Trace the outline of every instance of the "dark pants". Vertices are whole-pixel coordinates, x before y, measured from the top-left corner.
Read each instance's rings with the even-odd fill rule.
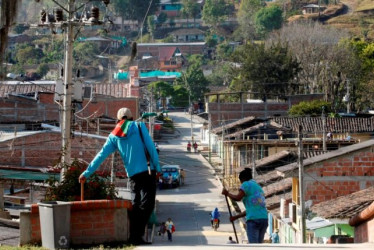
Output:
[[[155,205],[156,187],[156,174],[153,170],[151,176],[147,171],[135,175],[130,178],[130,182],[131,190],[133,198],[132,203],[132,209],[129,214],[130,224],[130,237],[129,241],[134,243],[141,241],[145,231],[145,226],[146,226],[151,215]]]
[[[252,220],[248,220],[246,223],[247,229],[247,235],[249,243],[263,243],[265,233],[268,226],[268,219],[256,219]]]
[[[171,241],[172,241],[172,234],[171,230],[167,230],[168,240]]]

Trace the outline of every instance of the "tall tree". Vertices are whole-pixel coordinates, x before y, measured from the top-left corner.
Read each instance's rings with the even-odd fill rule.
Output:
[[[263,8],[258,11],[255,15],[255,27],[257,34],[258,34],[263,37],[264,35],[273,30],[281,28],[283,22],[282,11],[279,6],[273,5],[272,6]]]
[[[112,0],[112,4],[110,5],[115,13],[119,15],[125,19],[137,20],[139,24],[139,26],[143,25],[143,21],[147,20],[146,19],[146,16],[153,15],[157,9],[159,4],[160,0]]]
[[[229,9],[229,4],[224,0],[206,0],[203,9],[202,18],[206,24],[208,24],[211,28],[216,29],[220,24],[223,21],[227,18],[227,15],[230,8]]]
[[[278,43],[267,47],[263,44],[247,44],[241,47],[234,52],[234,58],[235,62],[241,65],[237,70],[237,76],[231,83],[230,88],[237,91],[249,91],[256,92],[256,98],[262,98],[273,95],[281,96],[290,94],[294,92],[293,87],[293,81],[300,69],[299,64],[296,59],[292,57],[287,46],[283,46]]]
[[[187,16],[187,21],[188,23],[188,18],[191,18],[191,16],[194,20],[194,26],[195,24],[197,15],[200,13],[200,5],[194,0],[182,0],[182,13],[183,13],[186,18]]]
[[[241,36],[245,40],[253,40],[255,37],[255,16],[256,12],[260,10],[261,8],[265,7],[265,1],[263,0],[244,0],[242,1],[241,1],[238,13],[238,20],[240,27],[239,26]]]
[[[203,56],[200,56],[200,61],[197,57],[199,56],[194,56],[189,59],[189,64],[190,64],[186,71],[182,73],[182,76],[176,79],[175,84],[178,85],[182,86],[186,88],[190,94],[191,98],[191,101],[197,101],[203,99],[204,95],[208,90],[207,86],[208,86],[209,82],[208,81],[205,77],[202,70],[201,65],[202,67],[201,57]]]

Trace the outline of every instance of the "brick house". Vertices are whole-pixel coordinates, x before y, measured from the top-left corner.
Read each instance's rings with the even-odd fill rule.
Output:
[[[313,206],[319,203],[327,201],[365,189],[374,186],[374,166],[371,165],[374,158],[374,140],[369,140],[364,142],[341,148],[324,154],[309,158],[304,160],[304,199],[309,205]],[[290,164],[276,168],[277,174],[286,179],[292,178],[292,197],[289,204],[281,201],[280,211],[289,209],[289,218],[285,219],[281,214],[276,221],[281,234],[288,235],[293,237],[294,242],[300,242],[299,234],[300,222],[300,217],[298,212],[300,203],[299,194],[298,170],[297,163]]]
[[[369,209],[374,202],[373,191],[374,193],[374,186],[368,188],[343,196],[323,202],[311,207],[311,212],[317,216],[327,219],[332,222],[340,223],[336,226],[339,230],[335,231],[335,235],[343,235],[344,228],[351,228],[350,235],[348,236],[354,236],[354,243],[374,242],[373,234],[374,230],[372,220],[374,213],[367,213],[368,217],[362,217],[366,209]]]
[[[205,42],[195,42],[189,43],[185,42],[187,43],[141,43],[137,44],[137,54],[138,58],[149,57],[159,57],[161,48],[178,48],[181,54],[185,56],[189,55],[198,54],[203,55],[205,54],[206,44]]]

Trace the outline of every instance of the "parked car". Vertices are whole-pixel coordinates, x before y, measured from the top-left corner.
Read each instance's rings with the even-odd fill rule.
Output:
[[[165,165],[161,167],[162,172],[162,176],[163,184],[165,187],[169,185],[169,177],[171,174],[172,178],[172,187],[176,187],[180,186],[181,181],[180,170],[180,166],[178,165]]]

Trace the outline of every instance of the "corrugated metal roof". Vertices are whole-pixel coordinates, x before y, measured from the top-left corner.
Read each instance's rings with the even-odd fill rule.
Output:
[[[6,179],[25,180],[43,181],[47,180],[52,177],[53,179],[54,177],[57,181],[60,178],[59,173],[46,173],[31,171],[22,171],[10,170],[0,169],[0,179]]]

